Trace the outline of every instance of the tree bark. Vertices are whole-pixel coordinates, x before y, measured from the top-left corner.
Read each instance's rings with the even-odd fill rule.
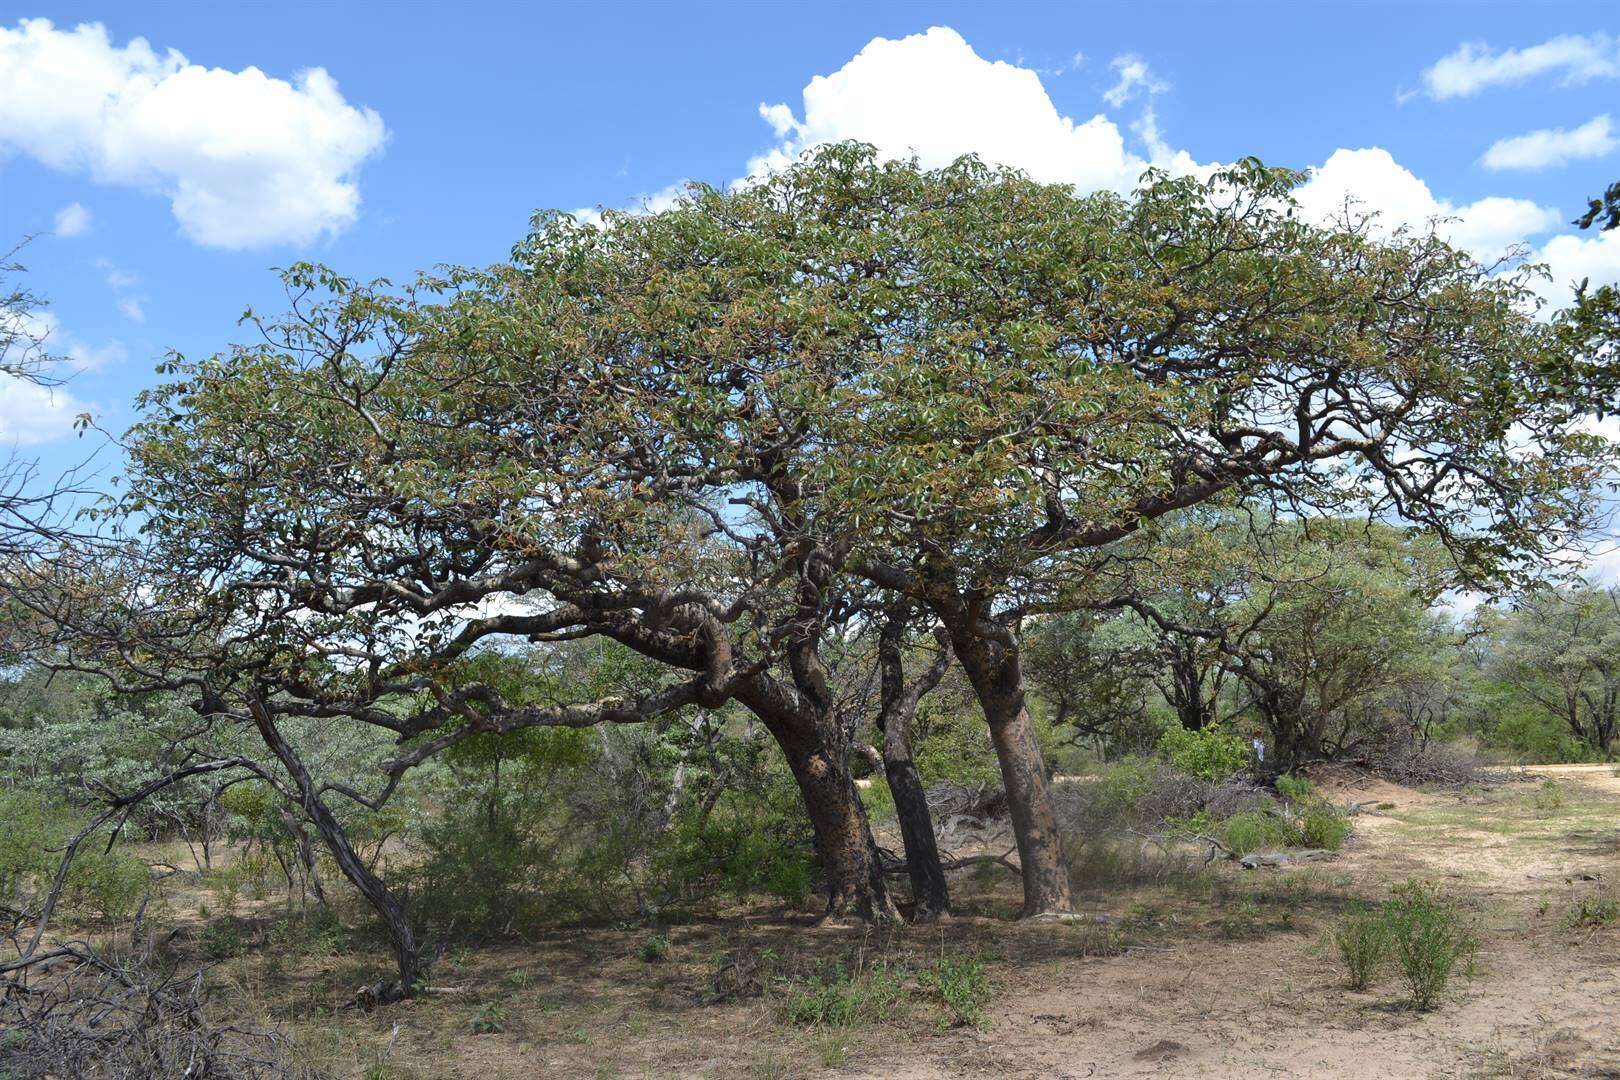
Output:
[[[1045,766],[1028,714],[1019,645],[1014,628],[991,625],[977,606],[942,592],[945,599],[932,604],[950,636],[954,652],[968,677],[987,720],[1002,775],[1019,856],[1024,890],[1024,917],[1073,911],[1072,888],[1060,833],[1050,795]]]
[[[403,904],[377,875],[367,867],[350,842],[342,825],[326,806],[301,758],[281,734],[267,708],[261,701],[250,700],[250,712],[264,742],[282,763],[293,781],[304,813],[331,852],[340,869],[382,919],[386,927],[398,976],[397,985],[382,988],[374,995],[378,1004],[410,996],[425,974],[420,949]]]
[[[824,918],[882,922],[898,920],[898,913],[889,894],[878,852],[844,752],[824,746],[805,748],[783,746],[815,831],[816,843],[828,894]]]
[[[983,703],[1001,769],[1020,860],[1024,890],[1024,917],[1073,911],[1072,889],[1061,835],[1052,803],[1044,764],[1022,693]]]
[[[920,698],[939,684],[950,655],[942,646],[938,658],[923,675],[909,685],[904,679],[903,644],[906,627],[906,612],[892,612],[881,633],[878,648],[880,672],[880,708],[876,724],[883,735],[882,766],[893,800],[906,854],[908,876],[915,902],[913,922],[932,923],[950,912],[948,886],[940,859],[926,792],[912,754],[912,725]]]

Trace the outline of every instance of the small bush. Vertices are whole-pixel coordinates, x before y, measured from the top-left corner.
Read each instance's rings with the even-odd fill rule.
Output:
[[[1554,779],[1547,779],[1541,785],[1534,797],[1534,804],[1537,811],[1549,812],[1556,811],[1562,808],[1564,800],[1562,787]]]
[[[1387,912],[1393,954],[1406,983],[1413,1006],[1423,1011],[1434,1007],[1459,963],[1471,960],[1477,948],[1475,937],[1454,902],[1430,882],[1411,881],[1394,889],[1395,897]]]
[[[474,1015],[470,1024],[474,1034],[499,1034],[506,1030],[508,1015],[506,1009],[499,1004],[492,1003],[482,1006]]]
[[[948,1017],[942,1022],[942,1026],[983,1026],[984,1010],[992,997],[987,968],[981,960],[969,957],[952,958],[941,956],[933,965],[920,974],[919,983],[936,994],[948,1011]]]
[[[1234,815],[1219,824],[1219,839],[1234,854],[1239,856],[1267,849],[1296,846],[1303,840],[1301,834],[1278,814],[1262,810],[1253,810]]]
[[[790,981],[783,1009],[789,1022],[806,1026],[849,1027],[864,1023],[878,1023],[890,1019],[904,1002],[906,992],[901,971],[885,962],[878,961],[849,970],[836,965],[827,965],[813,975]]]
[[[1341,847],[1351,828],[1349,818],[1325,800],[1318,800],[1299,811],[1299,827],[1305,846],[1336,851]]]
[[[1349,989],[1364,990],[1373,982],[1389,954],[1391,946],[1391,929],[1389,920],[1383,911],[1362,909],[1350,913],[1343,917],[1333,933],[1333,939],[1346,970]]]
[[[643,962],[652,963],[667,960],[671,952],[671,944],[668,938],[661,934],[650,937],[643,941],[637,951],[637,955]]]
[[[1585,897],[1574,907],[1566,918],[1566,923],[1570,928],[1583,927],[1606,927],[1620,921],[1620,902],[1613,898]]]
[[[1249,760],[1249,751],[1242,738],[1214,726],[1194,731],[1177,724],[1166,730],[1159,740],[1158,749],[1177,769],[1205,780],[1215,782],[1226,780],[1245,768]]]

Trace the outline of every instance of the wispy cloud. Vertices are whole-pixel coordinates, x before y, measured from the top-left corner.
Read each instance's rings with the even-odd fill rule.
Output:
[[[1481,161],[1486,168],[1493,170],[1540,170],[1564,165],[1571,161],[1602,157],[1613,151],[1620,143],[1615,136],[1610,116],[1602,114],[1573,129],[1543,129],[1496,141],[1483,155]]]

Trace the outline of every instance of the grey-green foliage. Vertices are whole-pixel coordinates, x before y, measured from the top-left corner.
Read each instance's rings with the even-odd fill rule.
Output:
[[[1521,598],[1510,611],[1483,610],[1477,620],[1490,636],[1481,644],[1484,671],[1512,689],[1519,699],[1561,722],[1573,737],[1601,758],[1613,752],[1620,729],[1620,587],[1587,585],[1568,589],[1533,592]]]
[[[1479,945],[1474,933],[1455,901],[1430,882],[1412,881],[1396,887],[1394,898],[1386,910],[1393,954],[1414,1006],[1425,1010],[1434,1007],[1459,965],[1471,963]]]
[[[1342,918],[1333,933],[1333,940],[1346,970],[1349,987],[1354,990],[1365,990],[1376,979],[1389,953],[1391,945],[1390,921],[1382,910],[1363,908],[1353,909]]]

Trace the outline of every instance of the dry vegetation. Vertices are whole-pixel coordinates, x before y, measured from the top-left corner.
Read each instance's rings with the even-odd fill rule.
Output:
[[[379,952],[355,929],[287,913],[283,897],[244,898],[225,916],[210,890],[178,879],[164,891],[164,917],[182,930],[168,945],[181,959],[207,960],[215,1014],[284,1035],[294,1064],[320,1074],[377,1078],[579,1076],[1254,1076],[1595,1076],[1620,1067],[1612,1009],[1620,988],[1620,924],[1612,911],[1620,865],[1620,780],[1611,767],[1547,767],[1501,783],[1459,791],[1420,792],[1345,772],[1317,779],[1337,798],[1363,804],[1352,839],[1335,860],[1251,872],[1144,841],[1076,862],[1082,913],[1077,919],[1009,921],[1020,900],[1013,876],[990,864],[952,875],[959,913],[939,927],[878,930],[814,924],[813,914],[754,905],[685,924],[584,927],[444,952],[429,995],[372,1013],[352,1008],[355,990],[386,970]],[[1428,880],[1456,899],[1480,946],[1433,1012],[1413,1009],[1391,970],[1363,991],[1350,990],[1330,932],[1358,901],[1383,901],[1397,883]]]

